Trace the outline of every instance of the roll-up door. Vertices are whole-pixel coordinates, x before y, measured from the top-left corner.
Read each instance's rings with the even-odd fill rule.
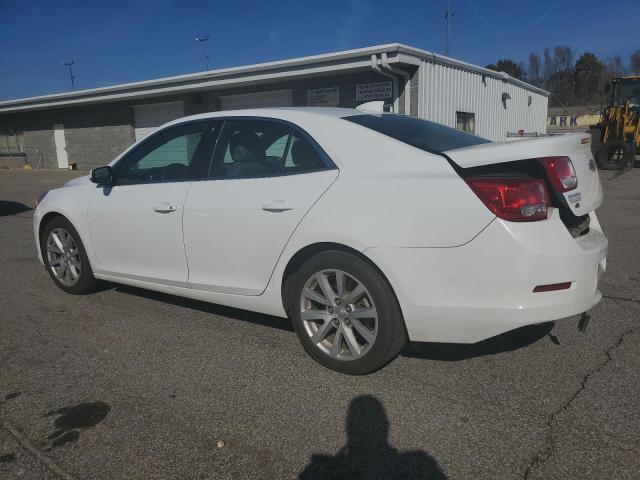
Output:
[[[143,138],[159,126],[170,121],[184,116],[184,109],[182,100],[175,102],[170,102],[158,103],[134,106],[134,117],[135,137],[137,141]]]

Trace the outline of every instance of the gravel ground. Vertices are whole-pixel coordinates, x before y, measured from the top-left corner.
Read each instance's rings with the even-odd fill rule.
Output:
[[[286,320],[114,285],[89,296],[70,296],[57,289],[36,259],[31,229],[32,209],[37,192],[62,184],[76,174],[71,172],[0,170],[0,469],[0,478],[145,478],[347,478],[355,467],[367,472],[366,477],[462,479],[637,478],[640,467],[640,347],[640,169],[610,181],[610,172],[602,172],[606,200],[598,215],[610,240],[609,266],[600,286],[606,298],[593,310],[586,334],[577,331],[577,318],[526,328],[474,345],[412,344],[386,369],[365,377],[347,377],[320,367],[304,353]]]

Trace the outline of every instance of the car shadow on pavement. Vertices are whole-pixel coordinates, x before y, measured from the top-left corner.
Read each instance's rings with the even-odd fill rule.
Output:
[[[446,476],[434,458],[422,450],[406,451],[402,452],[391,446],[388,441],[390,424],[382,402],[371,395],[361,395],[351,400],[348,410],[346,422],[347,442],[335,455],[314,454],[309,464],[299,476],[299,480],[350,479],[356,480],[383,479],[392,479],[415,480],[421,479],[446,480]]]
[[[123,285],[114,286],[116,291],[136,296],[196,310],[210,314],[223,316],[264,326],[292,332],[294,331],[292,326],[290,320],[283,318],[262,314],[239,309],[171,295],[137,288]]]
[[[516,350],[530,345],[549,335],[554,326],[554,322],[546,322],[539,324],[525,326],[482,341],[474,344],[462,344],[419,342],[412,342],[407,345],[401,354],[406,357],[445,361],[458,361],[487,355],[491,355]],[[552,336],[552,341],[557,342]]]
[[[0,200],[0,217],[14,215],[22,213],[28,211],[32,210],[32,208],[27,206],[22,203],[11,201]]]

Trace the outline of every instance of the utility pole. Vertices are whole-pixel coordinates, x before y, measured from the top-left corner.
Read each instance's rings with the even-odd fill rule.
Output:
[[[451,22],[454,15],[451,10],[451,1],[447,0],[446,10],[444,15],[446,24],[446,36],[445,49],[445,53],[448,57],[450,54],[451,32]]]
[[[73,66],[75,62],[73,60],[69,62],[63,62],[63,65],[69,67],[70,80],[71,82],[72,90],[75,91],[75,83],[74,81],[75,77],[73,73]]]
[[[205,65],[205,70],[209,70],[209,58],[207,48],[207,43],[210,37],[209,34],[205,34],[207,35],[196,36],[195,41],[203,44],[204,53]]]

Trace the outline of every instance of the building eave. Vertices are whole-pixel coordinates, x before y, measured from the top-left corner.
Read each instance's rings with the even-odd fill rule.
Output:
[[[418,59],[440,63],[472,72],[501,79],[540,94],[548,96],[548,92],[511,77],[503,72],[497,72],[423,50],[397,43],[388,44],[311,56],[208,71],[71,92],[12,100],[0,102],[0,114],[4,114],[51,108],[58,108],[144,98],[214,89],[236,87],[309,77],[330,73],[340,74],[369,68],[371,56],[383,53],[397,57],[389,60],[393,63],[403,63],[399,58],[401,54]]]

